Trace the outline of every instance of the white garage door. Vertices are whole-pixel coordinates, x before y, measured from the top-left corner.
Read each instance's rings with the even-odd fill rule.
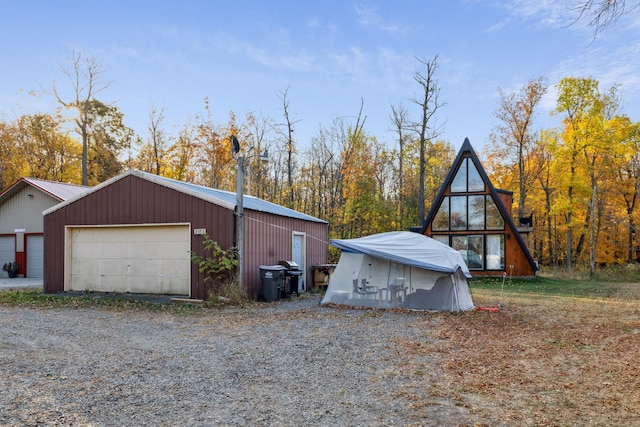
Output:
[[[43,235],[27,235],[27,242],[26,252],[27,264],[27,278],[43,278],[43,256],[44,252],[43,247]]]
[[[85,228],[69,228],[67,234],[70,250],[66,257],[66,265],[71,267],[67,274],[65,289],[81,291],[120,292],[184,295],[190,295],[190,238],[188,225],[167,225],[165,226],[136,226]]]
[[[15,261],[15,236],[0,236],[0,264],[3,265],[8,262],[12,262]],[[8,273],[4,271],[0,270],[0,277],[6,278],[8,277]]]

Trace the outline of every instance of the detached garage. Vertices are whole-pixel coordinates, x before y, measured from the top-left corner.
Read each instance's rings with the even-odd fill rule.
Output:
[[[51,293],[74,290],[79,291],[147,293],[185,296],[197,299],[207,299],[210,285],[190,259],[191,251],[204,256],[202,233],[206,233],[224,249],[235,245],[235,194],[137,171],[131,170],[94,187],[88,192],[44,211],[44,240],[45,258],[44,291]],[[296,260],[303,271],[301,287],[311,280],[312,265],[327,263],[328,223],[296,211],[253,197],[244,195],[244,262],[243,281],[248,295],[256,297],[260,287],[260,265],[273,265],[282,260]]]
[[[104,227],[67,227],[66,239],[69,243],[65,264],[69,265],[68,274],[69,290],[81,291],[86,290],[105,290],[119,292],[190,295],[189,272],[190,230],[188,224],[176,225]]]
[[[87,191],[89,187],[30,178],[22,178],[0,193],[0,264],[16,261],[20,266],[19,274],[23,277],[32,278],[43,278],[43,211],[64,201]],[[6,272],[0,270],[0,277],[8,277]]]

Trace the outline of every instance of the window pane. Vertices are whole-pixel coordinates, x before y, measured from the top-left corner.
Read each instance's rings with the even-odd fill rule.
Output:
[[[432,238],[448,246],[449,246],[449,236],[447,235],[433,235]]]
[[[445,231],[449,230],[449,197],[444,197],[441,205],[433,219],[432,224],[432,230],[437,231]]]
[[[483,260],[482,256],[483,250],[483,236],[452,236],[452,247],[460,252],[469,269],[481,270],[483,267]]]
[[[487,243],[486,269],[490,270],[503,270],[505,265],[504,244],[504,235],[486,235]]]
[[[485,230],[485,209],[484,211],[485,196],[469,196],[468,201],[469,199],[469,224],[468,228],[471,230]]]
[[[451,192],[467,192],[467,159],[463,159],[460,164],[460,168],[458,170],[451,183],[450,188]]]
[[[467,230],[467,196],[453,196],[450,198],[451,202],[451,212],[450,216],[451,220],[451,230]]]
[[[471,269],[482,269],[483,267],[484,252],[483,247],[483,236],[468,236],[467,259],[467,266]]]
[[[485,189],[484,183],[478,171],[472,161],[469,158],[468,173],[468,191],[471,192],[480,191],[484,191]]]
[[[493,230],[504,230],[504,220],[500,214],[498,209],[491,196],[487,196],[486,203],[486,228]]]
[[[467,236],[459,236],[455,235],[457,236],[452,236],[451,241],[452,241],[451,246],[455,249],[459,251],[466,251],[467,247]]]

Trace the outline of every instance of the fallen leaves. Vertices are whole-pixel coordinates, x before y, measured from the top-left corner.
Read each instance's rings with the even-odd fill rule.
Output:
[[[640,420],[640,380],[637,356],[640,345],[640,304],[637,298],[624,300],[596,300],[554,297],[500,296],[503,309],[497,312],[472,311],[459,314],[447,313],[433,314],[443,320],[429,331],[430,340],[397,342],[405,356],[403,362],[410,366],[414,357],[438,354],[444,375],[433,375],[430,394],[448,398],[471,409],[479,425],[530,425],[534,426],[559,425],[632,425]],[[481,306],[497,306],[496,298],[485,291],[474,293],[475,303]],[[413,392],[424,386],[416,383]]]

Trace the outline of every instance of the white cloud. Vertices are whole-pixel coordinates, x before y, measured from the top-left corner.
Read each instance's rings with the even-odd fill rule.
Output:
[[[379,14],[377,14],[374,8],[356,7],[355,11],[357,15],[359,25],[365,28],[374,28],[386,32],[397,33],[401,33],[405,31],[404,27],[388,20],[383,19]]]
[[[508,11],[508,13],[518,19],[530,22],[536,22],[539,27],[559,28],[566,27],[575,22],[576,16],[576,12],[573,8],[576,2],[575,0],[538,0],[534,1],[528,0],[514,0],[502,3],[499,3],[501,7]]]
[[[564,61],[556,70],[552,75],[557,79],[568,76],[585,77],[591,76],[600,82],[601,87],[609,87],[615,84],[621,84],[627,91],[636,92],[640,92],[640,77],[637,72],[637,66],[640,62],[640,42],[612,49],[608,48],[596,48],[588,49],[584,55],[577,55]]]
[[[499,22],[488,28],[483,32],[487,33],[492,33],[500,31],[509,21],[510,20],[507,20]]]

